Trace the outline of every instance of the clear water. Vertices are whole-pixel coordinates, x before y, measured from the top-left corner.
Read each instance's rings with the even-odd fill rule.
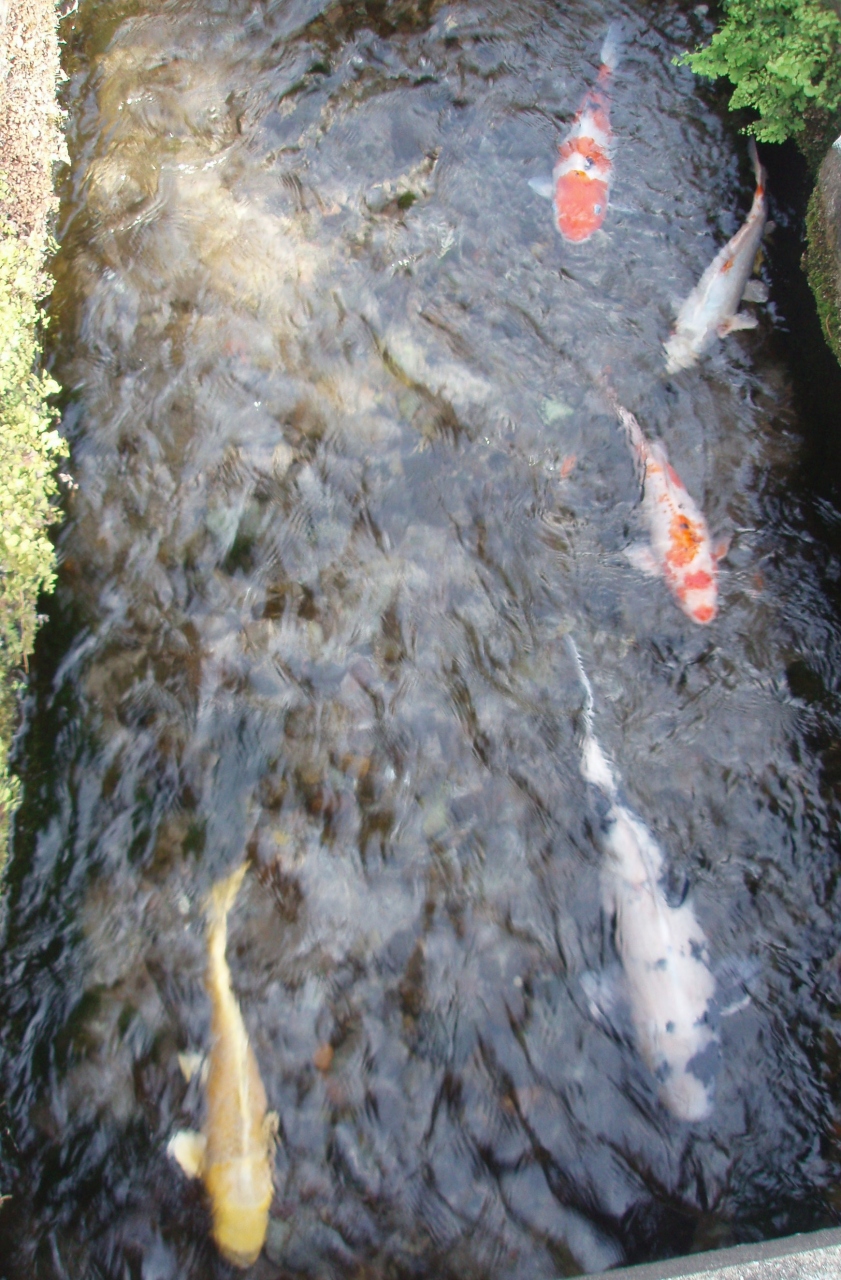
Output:
[[[594,75],[612,4],[250,2],[207,0],[120,4],[88,1],[63,25],[72,166],[63,191],[52,336],[76,483],[60,539],[62,582],[42,642],[17,758],[26,789],[10,867],[0,999],[3,1078],[0,1276],[197,1278],[230,1273],[208,1240],[205,1200],[165,1155],[174,1128],[201,1123],[201,1088],[184,1082],[176,1055],[207,1046],[202,900],[210,883],[248,855],[253,865],[230,923],[231,972],[281,1132],[269,1239],[255,1276],[550,1278],[834,1222],[838,1217],[839,798],[841,517],[831,489],[803,479],[809,427],[797,407],[784,290],[754,332],[733,336],[696,369],[666,380],[661,347],[677,304],[750,204],[745,145],[671,57],[705,33],[702,15],[667,4],[624,5],[627,52],[614,84],[615,200],[603,231],[582,247],[565,246],[527,180],[550,171],[556,146]],[[600,901],[598,818],[578,770],[581,689],[562,636],[572,630],[595,688],[597,735],[621,772],[630,804],[663,843],[674,894],[688,887],[720,980],[750,1002],[721,1025],[721,1059],[711,1117],[690,1127],[665,1112],[631,1035],[592,1016],[584,979],[616,967]],[[660,436],[716,535],[732,535],[716,622],[698,629],[622,553],[643,532],[630,458],[597,382],[604,369],[652,438]],[[312,1059],[328,1042],[335,1053],[326,1073]]]

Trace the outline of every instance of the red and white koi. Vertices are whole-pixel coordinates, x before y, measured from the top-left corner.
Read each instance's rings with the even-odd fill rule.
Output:
[[[688,900],[677,907],[670,906],[661,884],[665,864],[662,852],[644,823],[621,799],[619,782],[594,734],[592,688],[571,635],[566,636],[586,695],[580,768],[583,778],[600,791],[610,805],[602,823],[604,859],[601,870],[603,908],[614,923],[614,942],[624,973],[624,981],[638,1050],[659,1083],[659,1098],[676,1117],[692,1123],[705,1117],[711,1109],[710,1060],[715,1056],[718,1038],[711,1023],[716,983],[710,968],[707,939]]]
[[[680,307],[673,333],[665,344],[667,371],[671,373],[693,365],[718,335],[721,339],[734,330],[755,328],[758,322],[755,316],[738,310],[741,300],[766,301],[768,292],[762,282],[750,280],[758,248],[766,225],[767,209],[765,194],[766,173],[759,160],[755,142],[751,137],[748,146],[756,178],[756,186],[751,210],[745,223],[719,252],[704,272],[699,282]]]
[[[635,417],[611,396],[613,406],[625,434],[642,488],[642,508],[649,530],[650,544],[629,548],[627,555],[638,568],[654,576],[662,576],[684,613],[697,624],[709,624],[717,614],[717,562],[725,553],[726,547],[713,548],[706,520],[670,463],[663,442],[648,442]]]
[[[602,48],[597,83],[585,95],[568,133],[559,148],[559,157],[553,172],[551,187],[537,180],[530,183],[538,193],[547,195],[553,200],[557,230],[569,241],[579,243],[585,241],[602,225],[607,212],[612,171],[611,157],[613,137],[610,126],[608,85],[620,59],[621,31],[619,24],[611,23]]]

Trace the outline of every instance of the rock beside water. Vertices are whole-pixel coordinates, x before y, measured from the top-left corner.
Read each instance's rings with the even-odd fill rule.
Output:
[[[810,285],[815,296],[824,336],[841,364],[841,137],[829,150],[821,165],[816,186],[810,199],[807,214],[807,249],[805,264]]]

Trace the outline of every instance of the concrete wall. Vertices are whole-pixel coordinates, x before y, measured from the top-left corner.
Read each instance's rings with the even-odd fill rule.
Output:
[[[774,1241],[697,1254],[664,1262],[635,1267],[612,1270],[601,1275],[601,1280],[682,1280],[693,1276],[697,1280],[841,1280],[841,1228],[797,1235]],[[589,1280],[600,1280],[598,1276]]]

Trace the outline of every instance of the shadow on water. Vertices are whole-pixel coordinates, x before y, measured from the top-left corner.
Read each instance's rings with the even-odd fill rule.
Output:
[[[838,815],[841,770],[838,371],[823,348],[798,262],[805,177],[791,151],[768,156],[777,232],[763,267],[773,295],[756,331],[728,338],[696,368],[665,379],[662,349],[675,309],[751,202],[743,146],[671,57],[704,35],[694,8],[620,5],[628,39],[610,110],[617,141],[613,208],[591,243],[565,247],[528,180],[544,174],[595,70],[612,5],[335,3],[172,0],[164,4],[86,5],[66,23],[70,166],[62,195],[53,330],[76,482],[60,538],[61,582],[39,642],[16,762],[25,787],[10,864],[0,987],[1,1278],[229,1276],[209,1240],[206,1202],[165,1153],[172,1132],[202,1123],[201,1084],[178,1061],[209,1043],[202,902],[211,883],[247,856],[251,867],[230,922],[230,969],[280,1135],[269,1234],[254,1276],[557,1277],[838,1222],[841,965]],[[594,688],[594,731],[621,776],[625,796],[665,851],[669,902],[690,901],[707,937],[721,1005],[713,1109],[695,1124],[668,1113],[616,989],[617,951],[600,884],[606,814],[580,777],[582,688],[562,636],[573,631]],[[605,368],[651,437],[660,437],[715,533],[730,536],[717,620],[699,629],[623,554],[642,534],[632,465],[597,380]]]

